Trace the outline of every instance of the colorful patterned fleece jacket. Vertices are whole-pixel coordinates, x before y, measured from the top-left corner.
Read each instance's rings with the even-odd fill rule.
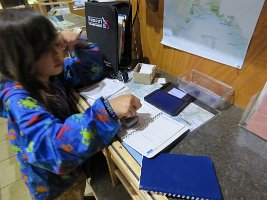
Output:
[[[53,110],[48,111],[43,105],[30,96],[28,91],[24,89],[22,85],[8,80],[6,80],[0,83],[0,116],[8,119],[8,131],[9,137],[13,150],[17,153],[17,157],[20,167],[22,177],[29,189],[33,199],[48,200],[56,198],[58,196],[74,183],[79,174],[79,166],[94,154],[109,144],[114,137],[119,128],[119,124],[117,118],[108,101],[102,98],[98,99],[94,104],[83,113],[75,114],[67,116],[61,116],[61,120],[53,114],[60,113],[64,115],[64,110],[57,112],[64,108],[57,107]],[[76,54],[71,58],[66,59],[64,65],[64,71],[56,81],[61,83],[56,86],[67,96],[65,88],[63,86],[67,83],[73,86],[82,85],[89,80],[95,81],[101,77],[103,70],[103,65],[101,57],[99,57],[99,49],[93,44],[89,44],[86,48],[76,50]]]

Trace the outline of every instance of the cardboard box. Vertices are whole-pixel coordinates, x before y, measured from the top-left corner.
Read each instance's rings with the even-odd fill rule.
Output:
[[[138,63],[134,69],[133,74],[133,81],[139,83],[147,84],[151,84],[153,80],[155,75],[156,67],[155,65],[150,65],[152,68],[152,72],[150,73],[140,73],[140,70],[142,66],[142,64],[147,66],[148,65],[150,64]]]

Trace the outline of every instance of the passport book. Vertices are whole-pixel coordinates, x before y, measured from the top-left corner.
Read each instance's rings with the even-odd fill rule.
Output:
[[[175,197],[189,199],[221,200],[223,199],[218,182],[216,175],[215,169],[212,161],[210,157],[206,156],[195,156],[189,155],[171,154],[163,153],[152,159],[147,158],[143,156],[141,171],[139,186],[139,189]]]

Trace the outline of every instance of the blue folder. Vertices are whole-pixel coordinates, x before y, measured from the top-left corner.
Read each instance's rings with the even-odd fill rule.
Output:
[[[197,199],[222,200],[222,196],[216,175],[216,174],[212,160],[207,156],[194,156],[174,154],[167,154],[163,153],[153,159],[149,159],[143,156],[142,164],[139,189],[165,194],[176,197],[188,199]]]
[[[128,151],[137,162],[141,167],[141,165],[143,156],[131,147],[124,142],[123,141],[121,142],[122,144]]]

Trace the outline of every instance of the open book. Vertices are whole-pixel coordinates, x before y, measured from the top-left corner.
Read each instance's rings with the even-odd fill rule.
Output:
[[[154,156],[166,148],[175,141],[179,139],[187,133],[189,129],[184,125],[174,120],[161,112],[155,112],[144,118],[145,114],[139,111],[137,114],[139,117],[139,123],[132,128],[128,129],[122,129],[118,135],[121,140],[134,149],[142,155],[150,158]],[[142,109],[147,105],[143,104]]]

